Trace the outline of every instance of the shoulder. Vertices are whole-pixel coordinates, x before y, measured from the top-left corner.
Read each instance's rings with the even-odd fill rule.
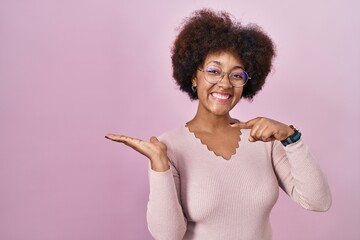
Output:
[[[158,138],[160,141],[167,145],[168,149],[174,149],[181,148],[189,144],[189,141],[191,141],[191,138],[189,137],[189,133],[188,129],[184,126],[181,126],[163,133]]]
[[[160,141],[164,141],[164,142],[168,141],[172,139],[181,137],[185,135],[186,131],[185,132],[186,128],[183,126],[170,130],[165,132],[161,134],[158,138]]]
[[[188,143],[189,139],[188,138],[189,136],[187,128],[185,126],[181,126],[163,133],[159,136],[158,137],[159,140],[167,146],[167,150],[170,161],[174,164],[172,165],[177,165],[177,160],[176,160],[181,154],[189,145]]]

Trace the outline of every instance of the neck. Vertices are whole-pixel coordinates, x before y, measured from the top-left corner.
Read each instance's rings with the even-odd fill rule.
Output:
[[[228,113],[224,115],[216,115],[212,113],[204,111],[200,108],[198,108],[197,112],[194,118],[188,123],[189,127],[202,131],[211,132],[215,132],[229,127],[229,123],[237,121],[232,118],[231,117],[229,113]]]

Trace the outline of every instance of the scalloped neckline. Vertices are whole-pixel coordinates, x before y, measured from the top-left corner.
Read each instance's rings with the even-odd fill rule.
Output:
[[[242,132],[240,130],[239,139],[237,145],[233,152],[228,159],[222,155],[216,153],[215,151],[211,150],[207,144],[203,142],[204,141],[195,134],[197,133],[192,132],[188,126],[188,124],[185,124],[185,127],[188,133],[192,135],[199,143],[215,156],[218,157],[222,158],[223,160],[230,161],[237,153],[240,146]]]

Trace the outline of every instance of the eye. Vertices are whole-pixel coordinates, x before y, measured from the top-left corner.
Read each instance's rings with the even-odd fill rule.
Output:
[[[243,73],[245,72],[240,71],[242,72],[232,72],[230,75],[231,78],[235,80],[245,80],[246,78],[245,74]]]
[[[218,69],[220,68],[209,66],[211,67],[207,67],[206,69],[206,73],[213,75],[217,75],[215,76],[221,75],[221,71],[222,73],[221,69]]]

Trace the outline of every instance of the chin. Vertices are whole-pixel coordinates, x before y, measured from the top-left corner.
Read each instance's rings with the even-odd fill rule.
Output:
[[[218,110],[220,109],[214,109],[211,111],[214,115],[218,116],[222,116],[227,115],[230,113],[231,108],[227,109]]]

